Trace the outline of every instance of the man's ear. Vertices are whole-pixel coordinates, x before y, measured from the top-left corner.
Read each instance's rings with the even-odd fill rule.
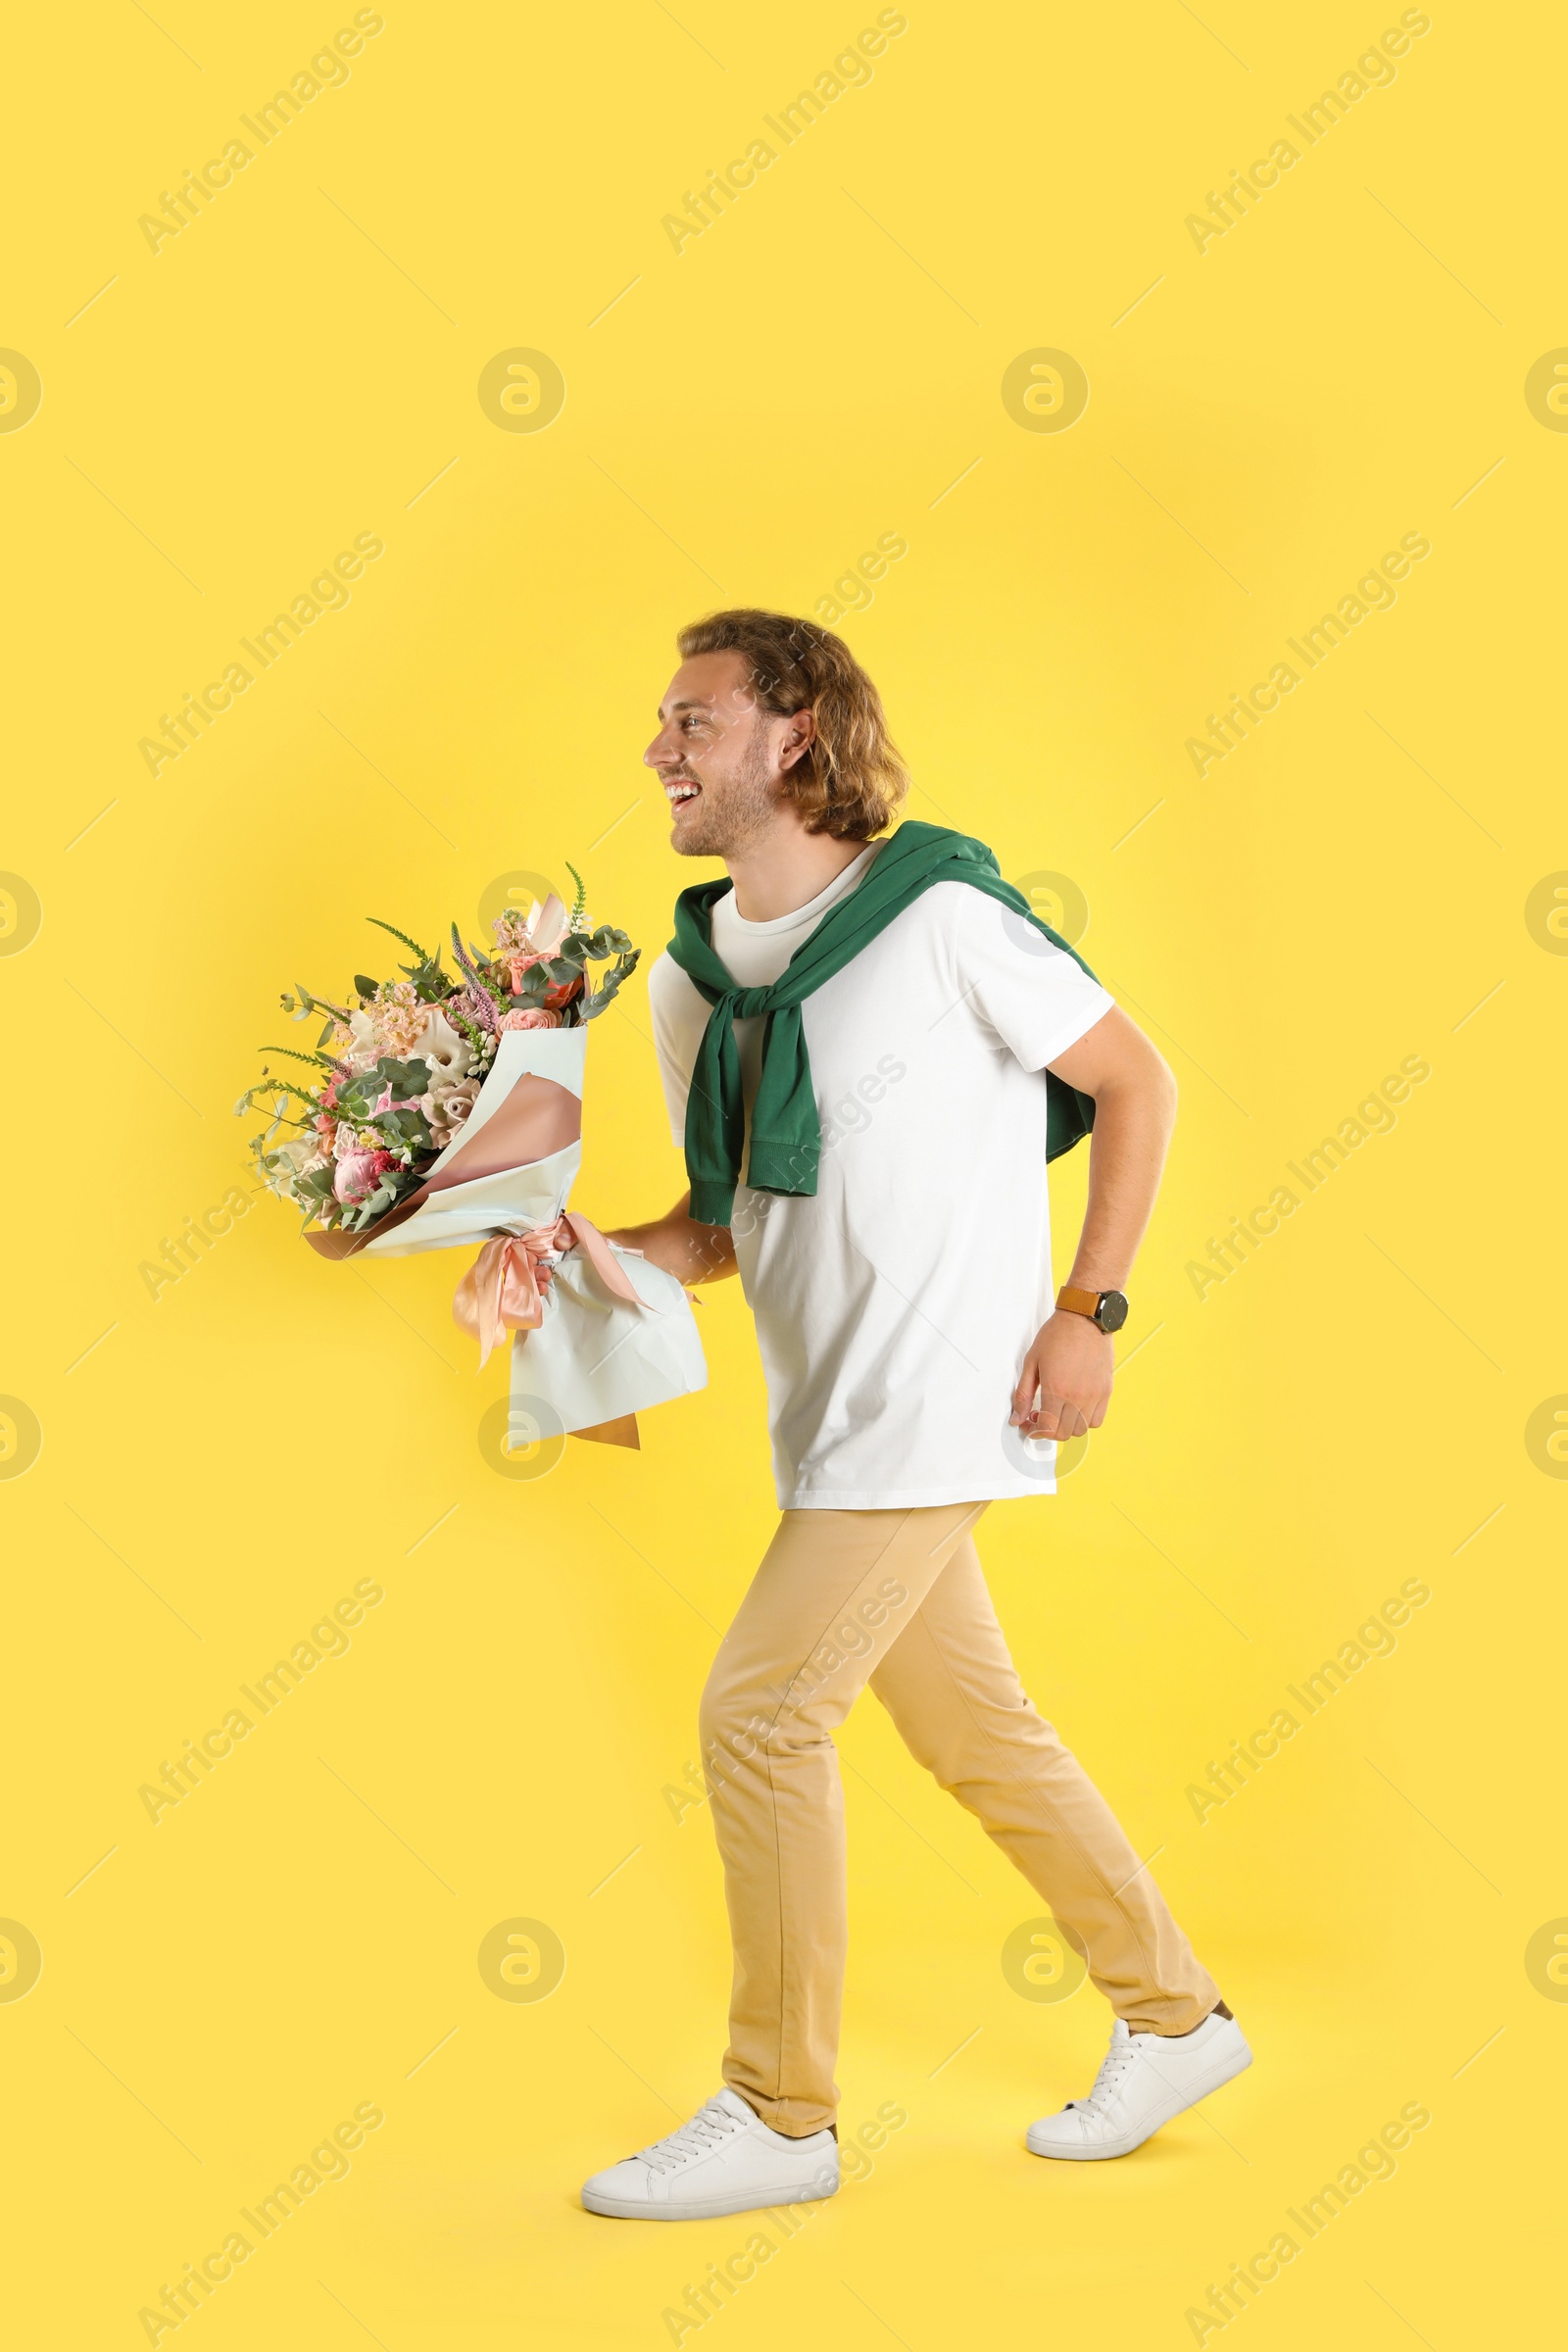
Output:
[[[804,758],[816,736],[814,717],[809,709],[803,709],[789,716],[779,746],[780,773],[786,773]]]

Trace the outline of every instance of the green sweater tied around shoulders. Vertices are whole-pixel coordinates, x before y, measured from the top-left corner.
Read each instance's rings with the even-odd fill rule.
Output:
[[[1033,912],[1025,896],[1002,877],[994,855],[982,842],[950,829],[906,820],[875,857],[859,884],[831,907],[774,983],[740,988],[711,947],[711,908],[734,886],[727,877],[701,883],[679,894],[669,954],[711,1007],[695,1065],[687,1104],[684,1141],[694,1221],[728,1226],[745,1149],[746,1119],[735,1021],[760,1016],[766,1022],[745,1180],[752,1190],[780,1196],[814,1197],[821,1147],[820,1128],[801,1009],[804,1001],[847,964],[923,892],[940,881],[962,881],[1003,904],[1094,976],[1084,959]],[[1094,1102],[1048,1071],[1048,1161],[1070,1150],[1093,1127]]]

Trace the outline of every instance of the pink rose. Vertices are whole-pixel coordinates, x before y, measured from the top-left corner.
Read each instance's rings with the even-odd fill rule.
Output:
[[[500,1017],[498,1026],[501,1031],[550,1029],[562,1026],[561,1013],[537,1006],[510,1011]]]
[[[393,1154],[385,1151],[350,1151],[337,1161],[333,1188],[336,1199],[344,1204],[353,1204],[363,1200],[373,1188],[382,1171],[393,1163]]]

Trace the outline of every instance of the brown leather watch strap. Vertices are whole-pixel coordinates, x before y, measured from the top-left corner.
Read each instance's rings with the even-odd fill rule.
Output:
[[[1093,1319],[1097,1316],[1102,1293],[1067,1286],[1063,1286],[1057,1293],[1055,1302],[1058,1309],[1074,1312]]]

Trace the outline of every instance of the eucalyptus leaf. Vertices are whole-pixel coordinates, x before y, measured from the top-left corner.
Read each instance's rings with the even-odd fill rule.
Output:
[[[528,1008],[541,1006],[551,985],[547,965],[533,965],[522,975],[517,988],[510,998],[511,1008]]]
[[[376,1114],[370,1123],[394,1147],[411,1149],[416,1152],[428,1152],[433,1147],[433,1140],[423,1114],[416,1105],[404,1105]]]
[[[632,949],[616,956],[616,960],[593,994],[586,1001],[583,1007],[584,1021],[594,1019],[614,998],[623,982],[635,967],[639,959],[640,952]]]

